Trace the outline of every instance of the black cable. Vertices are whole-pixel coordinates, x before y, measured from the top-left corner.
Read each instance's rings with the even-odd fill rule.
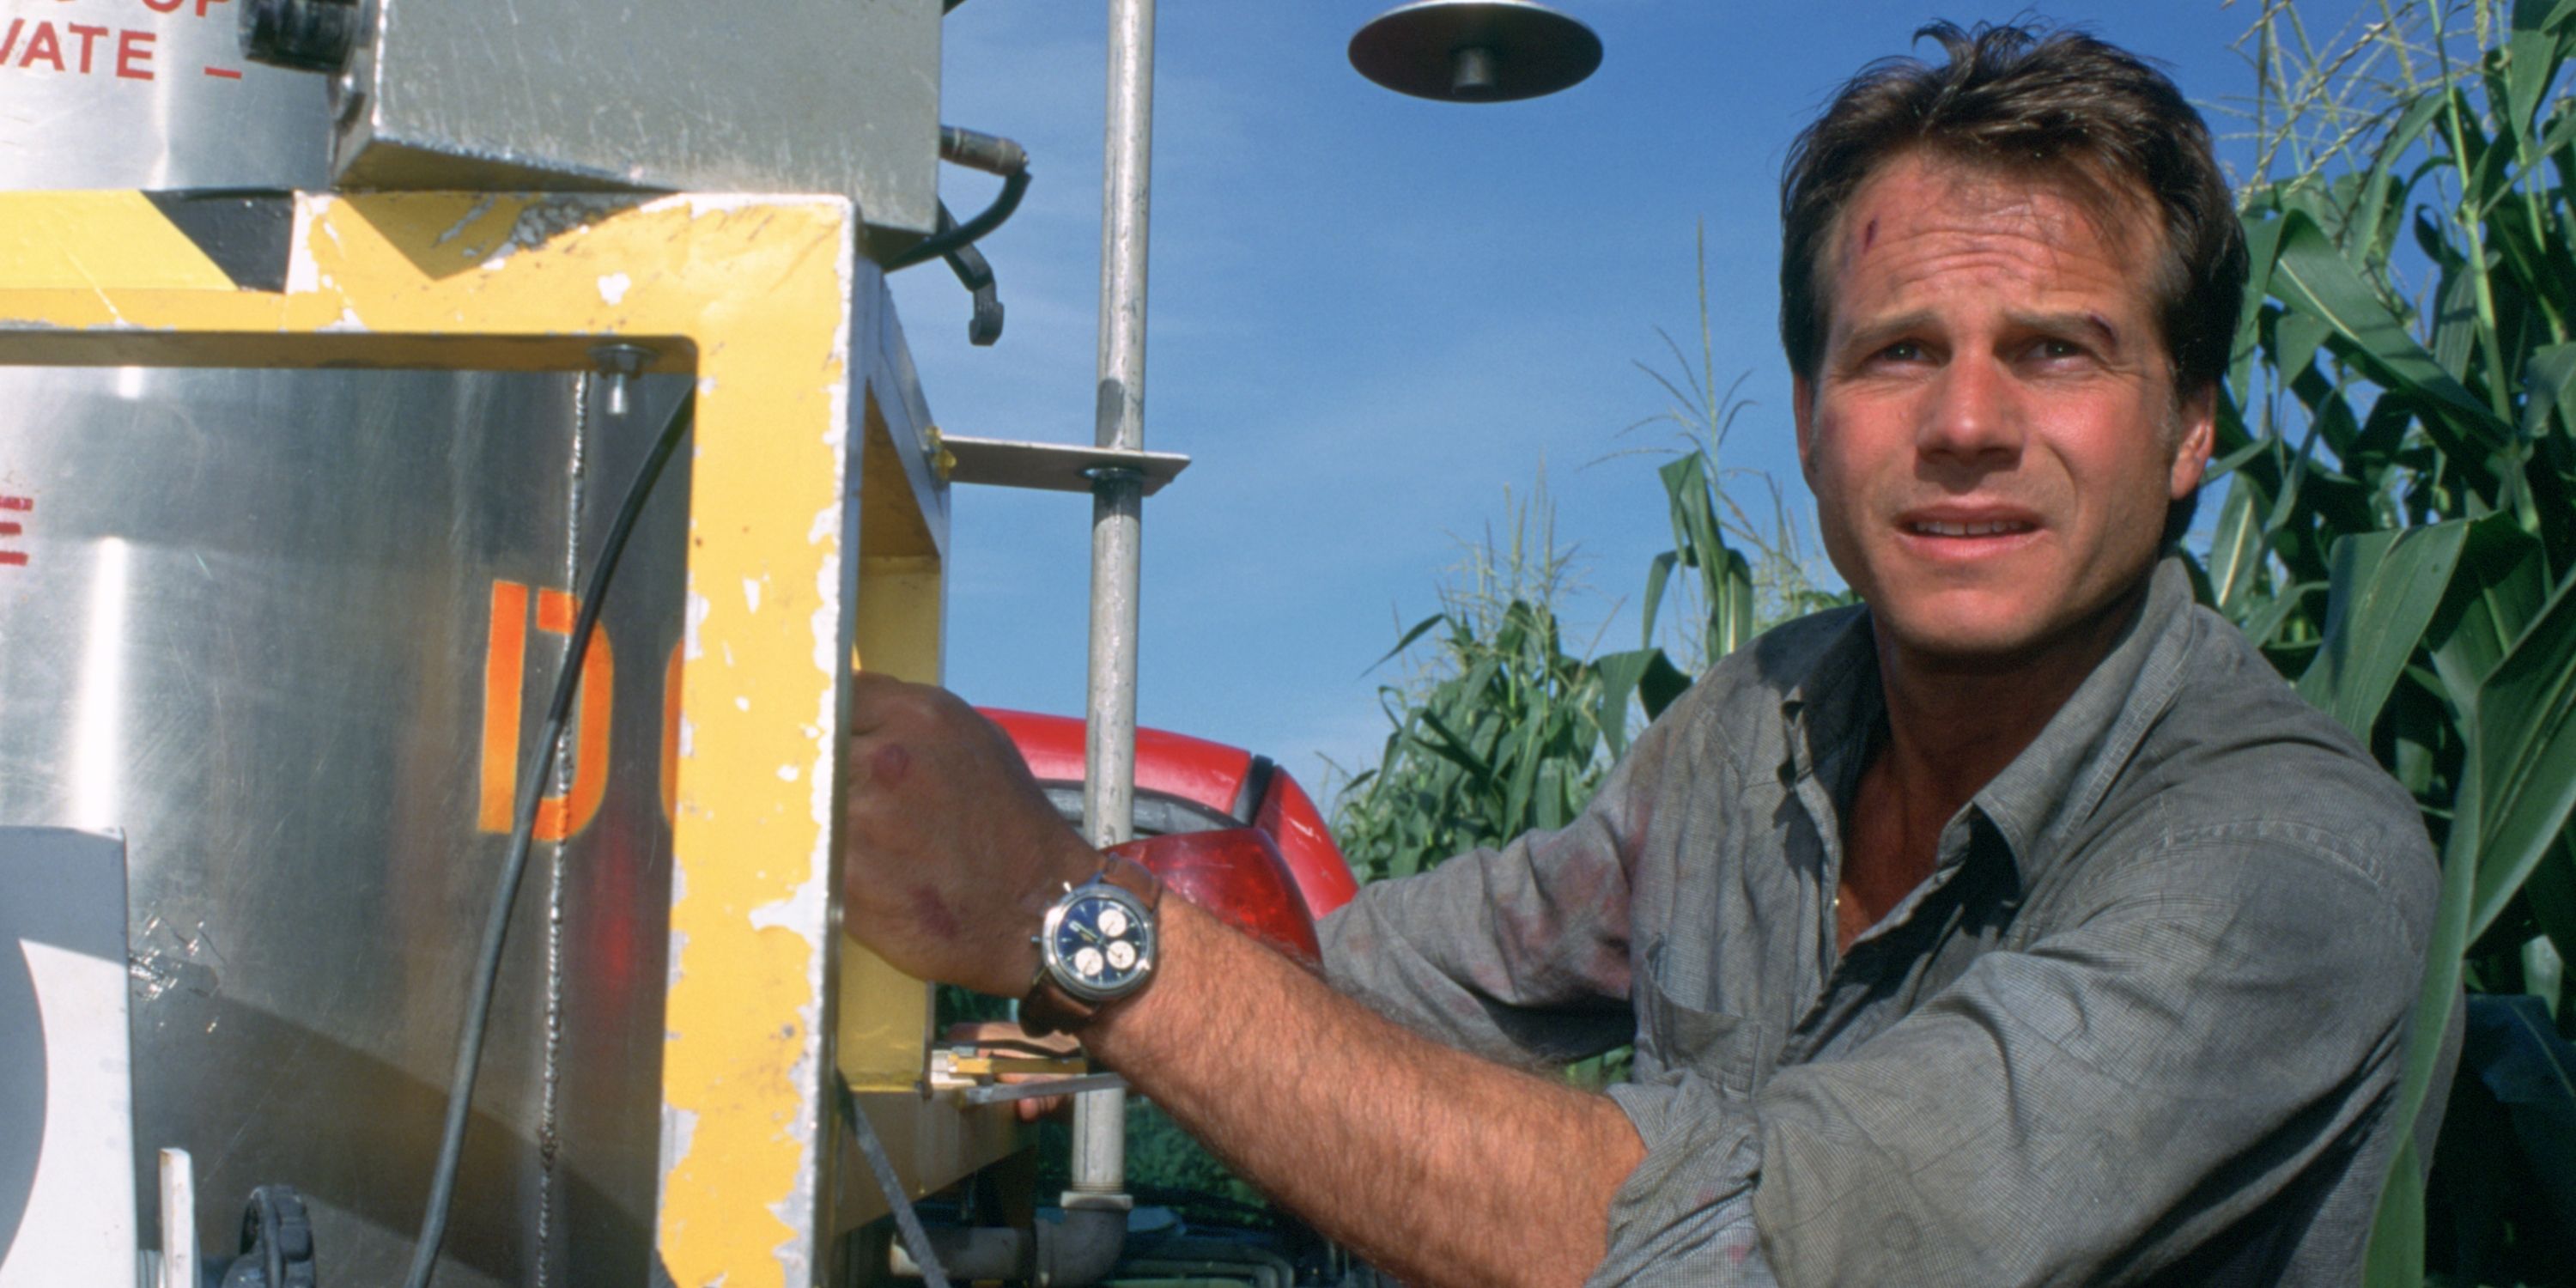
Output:
[[[960,246],[971,244],[999,227],[1017,208],[1030,182],[1030,172],[1024,168],[1007,176],[999,194],[987,208],[968,221],[945,232],[928,237],[884,262],[883,271],[889,273],[943,256]]]
[[[405,1280],[406,1288],[426,1288],[433,1276],[453,1197],[490,1010],[515,897],[527,865],[536,818],[564,730],[583,659],[624,546],[661,471],[693,423],[694,391],[679,402],[622,500],[584,590],[548,706],[546,722],[530,755],[530,771],[523,779],[508,856],[490,910],[451,1078],[444,1132],[411,1265]]]

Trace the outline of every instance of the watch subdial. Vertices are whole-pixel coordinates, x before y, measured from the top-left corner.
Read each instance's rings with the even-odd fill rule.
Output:
[[[1072,963],[1076,972],[1085,978],[1096,978],[1102,973],[1105,963],[1104,955],[1099,949],[1086,945],[1073,954]],[[1113,944],[1109,960],[1114,960],[1118,949],[1125,949],[1132,960],[1134,950],[1123,944]]]
[[[1124,910],[1112,905],[1101,909],[1097,918],[1098,929],[1105,936],[1115,939],[1126,934],[1132,923]],[[1116,962],[1123,968],[1126,962]]]
[[[1138,953],[1134,944],[1123,939],[1114,941],[1107,946],[1106,955],[1109,964],[1117,970],[1124,971],[1133,967],[1138,959]],[[1106,929],[1107,918],[1105,915],[1102,921]]]

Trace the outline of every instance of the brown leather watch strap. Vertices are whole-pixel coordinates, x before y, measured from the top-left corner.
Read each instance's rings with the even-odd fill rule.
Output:
[[[1106,1007],[1131,999],[1150,985],[1160,960],[1156,960],[1135,992],[1101,1002],[1081,998],[1062,988],[1044,966],[1043,960],[1018,1012],[1022,1030],[1038,1037],[1056,1033],[1077,1034]],[[1120,887],[1136,897],[1156,924],[1156,959],[1160,954],[1158,913],[1164,883],[1150,869],[1118,853],[1104,853],[1102,867],[1092,879]]]

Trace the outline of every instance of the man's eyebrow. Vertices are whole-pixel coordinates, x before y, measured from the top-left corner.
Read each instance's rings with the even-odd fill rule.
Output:
[[[2120,331],[2099,313],[2088,311],[2064,311],[2066,312],[2007,313],[2007,321],[2016,328],[2055,334],[2087,333],[2097,338],[2115,353],[2119,350],[2123,339]]]
[[[1931,310],[1915,310],[1904,313],[1870,320],[1853,327],[1836,347],[1839,351],[1847,353],[1869,353],[1907,333],[1931,328],[1936,320]]]

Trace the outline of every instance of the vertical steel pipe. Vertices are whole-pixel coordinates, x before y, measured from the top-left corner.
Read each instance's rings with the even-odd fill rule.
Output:
[[[1152,96],[1154,0],[1110,0],[1096,445],[1140,451],[1143,433]],[[1095,476],[1084,812],[1087,838],[1098,847],[1132,839],[1141,497],[1141,478],[1121,469]],[[1076,1097],[1073,1186],[1092,1193],[1123,1191],[1124,1093],[1113,1089]]]

